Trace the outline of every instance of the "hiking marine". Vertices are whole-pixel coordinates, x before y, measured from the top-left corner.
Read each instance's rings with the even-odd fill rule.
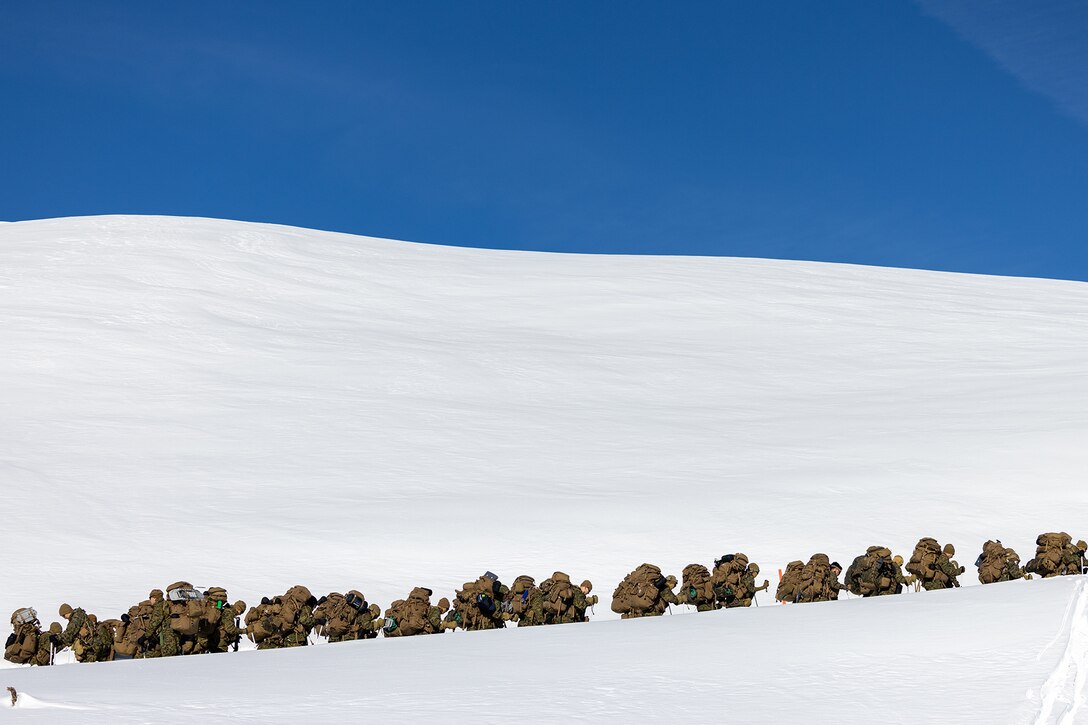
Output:
[[[694,606],[697,612],[713,611],[720,608],[713,585],[712,574],[703,564],[693,563],[685,567],[682,571],[681,585],[677,597],[679,603]]]
[[[989,540],[983,546],[982,552],[976,560],[975,565],[978,569],[979,582],[983,584],[1020,579],[1032,579],[1032,574],[1026,574],[1020,566],[1020,557],[1013,549],[1003,546],[1000,540]]]
[[[508,621],[515,621],[519,627],[535,626],[544,624],[543,600],[539,587],[536,586],[534,578],[528,575],[519,575],[513,582],[502,604],[503,616]]]
[[[1041,533],[1037,538],[1036,556],[1025,565],[1024,570],[1047,578],[1055,576],[1079,574],[1084,570],[1085,552],[1088,546],[1084,540],[1079,541],[1074,546],[1070,534],[1063,532]]]
[[[395,600],[385,612],[383,631],[386,637],[409,636],[439,633],[443,631],[442,615],[449,610],[449,601],[443,597],[438,606],[433,606],[430,601],[433,591],[424,587],[415,587],[405,600]]]
[[[539,587],[544,624],[560,624],[586,621],[585,610],[598,601],[596,596],[586,597],[593,585],[587,580],[580,585],[574,585],[567,574],[556,570],[548,579],[543,581]]]
[[[446,621],[448,629],[461,628],[467,631],[488,630],[501,628],[505,626],[501,604],[509,591],[492,572],[488,571],[474,581],[465,583],[461,589],[456,591],[451,614]]]
[[[734,554],[726,554],[716,560],[712,580],[712,586],[718,606],[729,608],[750,606],[757,592],[767,590],[770,582],[766,580],[757,588],[754,581],[760,570],[757,564],[750,563],[746,554],[738,552]]]
[[[661,616],[670,604],[681,603],[671,589],[677,585],[676,577],[663,575],[659,567],[652,564],[644,563],[627,575],[614,591],[611,607],[612,611],[620,615],[623,619],[647,616]]]
[[[357,590],[351,590],[344,594],[334,592],[318,600],[318,606],[313,610],[318,633],[327,636],[330,643],[350,640],[369,639],[376,637],[383,623],[380,617],[381,612],[378,606],[367,602],[365,596]]]
[[[845,581],[847,589],[853,594],[864,597],[881,596],[901,593],[904,585],[914,583],[914,577],[904,577],[901,568],[903,561],[901,556],[892,556],[890,549],[882,546],[872,546],[867,549],[866,553],[856,557],[846,571]]]
[[[840,591],[847,588],[837,580],[842,569],[838,562],[831,562],[827,554],[817,553],[812,555],[807,563],[803,564],[798,560],[789,564],[776,592],[776,600],[785,602],[802,603],[830,601],[837,600]]]
[[[960,587],[957,577],[966,570],[950,558],[955,555],[955,547],[949,543],[942,548],[935,538],[923,537],[917,544],[909,562],[905,566],[906,571],[914,576],[924,589],[929,590]]]

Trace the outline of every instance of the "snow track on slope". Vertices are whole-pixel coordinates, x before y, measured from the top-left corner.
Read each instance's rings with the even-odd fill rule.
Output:
[[[1062,628],[1068,631],[1066,647],[1058,664],[1040,690],[1042,707],[1034,725],[1074,725],[1078,714],[1085,701],[1085,691],[1088,680],[1088,584],[1083,580],[1078,583]],[[1044,654],[1050,645],[1039,654]]]

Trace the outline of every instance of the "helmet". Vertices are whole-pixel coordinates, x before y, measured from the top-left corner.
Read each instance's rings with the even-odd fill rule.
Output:
[[[593,587],[592,583],[588,580],[584,580],[579,587],[584,590],[585,593],[589,593]]]
[[[902,566],[904,562],[903,557],[900,555],[894,555],[893,558],[894,563],[899,566]]]
[[[952,543],[948,543],[944,545],[943,550],[944,555],[950,557],[955,555],[955,548]]]
[[[73,608],[67,603],[62,603],[60,606],[58,611],[60,616],[66,619],[70,617],[73,612]]]

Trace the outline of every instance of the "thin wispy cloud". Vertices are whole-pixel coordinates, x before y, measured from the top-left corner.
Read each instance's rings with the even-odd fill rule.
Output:
[[[1083,123],[1088,124],[1088,5],[1081,0],[1036,0],[1027,3],[1021,0],[916,0],[926,13],[946,23],[965,39],[982,50],[1029,89],[1048,97],[1062,110]]]

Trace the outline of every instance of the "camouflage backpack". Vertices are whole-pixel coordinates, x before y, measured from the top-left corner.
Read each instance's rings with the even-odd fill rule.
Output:
[[[434,631],[428,618],[430,603],[431,590],[423,587],[415,587],[407,599],[395,601],[386,612],[386,621],[385,632],[387,636],[408,636],[429,633]]]
[[[942,553],[942,548],[936,539],[929,537],[925,537],[919,540],[908,563],[904,567],[907,572],[914,575],[921,581],[926,582],[933,580],[936,575],[936,563]]]
[[[898,592],[902,589],[894,577],[899,567],[893,561],[894,557],[890,549],[883,546],[871,546],[866,553],[870,561],[871,570],[875,572],[874,580],[876,587],[876,593],[883,593]]]
[[[687,566],[682,570],[682,585],[681,590],[684,595],[687,604],[696,606],[713,604],[715,600],[712,578],[710,571],[703,565],[695,563]]]
[[[245,619],[248,635],[254,643],[259,644],[272,637],[281,634],[280,596],[251,608],[246,614]]]
[[[350,631],[351,625],[354,618],[354,612],[349,606],[344,595],[338,592],[332,592],[326,597],[325,601],[319,604],[314,611],[315,618],[322,618],[326,620],[325,625],[320,625],[317,631],[319,635],[324,635],[334,639],[346,636]]]
[[[875,561],[868,552],[855,558],[847,569],[844,577],[846,586],[849,592],[858,596],[870,595],[875,592],[875,586],[873,581]]]
[[[194,636],[201,632],[206,624],[206,607],[203,595],[187,582],[177,582],[167,587],[166,598],[169,604],[169,627],[178,634],[185,636]]]
[[[575,595],[573,586],[568,575],[562,572],[556,571],[553,575],[540,584],[540,589],[543,599],[543,607],[546,614],[554,616],[560,615],[573,605]]]
[[[829,598],[827,591],[829,579],[831,575],[830,568],[830,559],[826,554],[818,553],[813,555],[800,572],[799,583],[796,597],[797,601],[811,602],[825,600]]]
[[[394,600],[386,610],[384,616],[385,622],[383,628],[384,635],[388,637],[401,636],[404,634],[400,627],[400,622],[404,617],[403,613],[406,606],[406,600]]]
[[[715,589],[719,588],[732,576],[734,567],[735,554],[726,554],[715,561],[712,575]]]
[[[1025,570],[1039,574],[1044,578],[1058,575],[1064,573],[1062,565],[1064,551],[1071,543],[1071,536],[1064,532],[1040,534],[1037,540],[1036,556],[1025,566]]]
[[[302,585],[296,585],[287,590],[282,599],[279,615],[282,621],[281,626],[284,630],[295,628],[298,623],[303,607],[314,601],[313,597],[309,589]]]
[[[204,616],[205,624],[205,629],[210,630],[215,628],[219,625],[222,615],[222,609],[231,607],[227,599],[227,593],[225,589],[221,587],[209,587],[204,594],[205,610]]]
[[[738,594],[742,588],[743,576],[749,565],[748,557],[742,553],[724,555],[716,561],[712,577],[712,585],[718,601],[724,604],[731,602]]]
[[[482,616],[488,619],[494,619],[499,611],[499,605],[498,598],[501,586],[497,576],[489,572],[478,578],[473,584],[472,590],[474,594],[473,601],[474,606]]]
[[[154,604],[149,598],[130,608],[128,613],[130,618],[129,632],[134,633],[133,641],[146,634],[154,608]]]
[[[19,664],[29,663],[37,655],[40,632],[34,610],[30,608],[23,608],[14,612],[11,619],[16,631],[9,637],[10,643],[5,647],[4,658],[9,661]]]
[[[665,581],[660,568],[652,564],[644,563],[626,576],[614,590],[611,607],[612,611],[619,614],[636,613],[648,611],[659,597],[659,583]]]
[[[529,611],[530,601],[533,591],[536,587],[534,578],[525,574],[515,579],[510,589],[509,600],[511,604],[511,610],[512,614],[519,618],[526,615]]]
[[[782,602],[796,602],[799,593],[801,581],[801,574],[805,564],[799,560],[789,562],[777,588],[775,595],[776,600]]]

